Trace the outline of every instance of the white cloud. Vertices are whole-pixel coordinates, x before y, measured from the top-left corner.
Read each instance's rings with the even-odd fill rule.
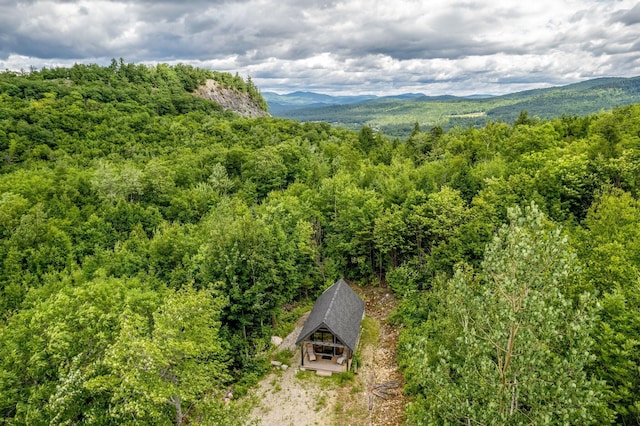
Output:
[[[311,0],[304,3],[292,0],[198,1],[104,0],[23,1],[10,5],[0,4],[0,68],[25,68],[47,64],[64,65],[78,61],[106,63],[113,57],[139,62],[184,62],[252,76],[262,90],[318,90],[340,93],[392,93],[416,91],[432,94],[504,93],[514,90],[568,83],[598,76],[629,76],[637,74],[640,46],[637,35],[640,21],[640,6],[631,0],[537,0],[532,2],[488,0],[479,1],[421,0],[349,0],[345,1]]]

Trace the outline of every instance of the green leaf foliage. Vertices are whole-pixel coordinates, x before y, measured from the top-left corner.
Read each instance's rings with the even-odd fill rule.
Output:
[[[247,418],[234,401],[225,405],[222,396],[229,388],[242,395],[267,369],[269,337],[285,318],[309,305],[326,286],[342,276],[356,284],[388,285],[402,301],[393,319],[405,327],[398,350],[407,381],[408,423],[604,423],[637,424],[639,419],[638,340],[639,278],[640,106],[634,105],[587,116],[564,115],[546,120],[513,109],[513,124],[491,122],[479,127],[415,126],[406,140],[391,139],[372,124],[352,131],[322,123],[239,116],[191,93],[208,79],[260,101],[260,93],[249,79],[183,65],[137,65],[115,60],[108,66],[81,65],[22,73],[0,72],[0,424],[247,424]]]
[[[111,372],[108,376],[88,385],[91,388],[102,389],[104,385],[112,392],[111,401],[113,408],[110,413],[118,422],[171,423],[167,411],[173,414],[174,424],[180,425],[188,418],[197,418],[207,414],[207,405],[200,404],[202,400],[217,394],[218,398],[222,393],[222,387],[229,379],[226,367],[228,360],[228,347],[219,337],[220,323],[219,318],[224,299],[216,298],[208,291],[198,291],[189,285],[166,295],[150,318],[127,309],[121,315],[121,329],[113,345],[107,350],[104,362]]]
[[[560,424],[564,423],[601,424],[611,419],[604,399],[604,383],[588,374],[587,368],[594,360],[591,332],[595,317],[586,299],[581,299],[575,306],[562,291],[578,278],[575,257],[568,248],[566,237],[547,223],[534,204],[524,215],[517,209],[511,212],[510,223],[501,228],[487,248],[481,268],[477,273],[469,268],[459,268],[452,279],[438,282],[430,298],[431,311],[426,322],[404,337],[404,362],[407,366],[408,387],[419,396],[409,408],[407,420],[411,424]]]

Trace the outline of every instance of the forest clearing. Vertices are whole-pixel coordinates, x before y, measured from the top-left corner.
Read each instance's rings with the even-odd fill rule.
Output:
[[[257,403],[250,416],[261,425],[294,425],[298,426],[327,425],[355,425],[394,426],[402,423],[406,398],[402,393],[403,380],[397,366],[396,353],[398,327],[389,323],[389,316],[397,305],[397,301],[387,287],[354,287],[366,303],[366,315],[373,323],[365,326],[377,335],[364,338],[361,342],[358,353],[361,364],[356,373],[342,378],[317,376],[313,371],[300,371],[300,352],[293,343],[300,332],[308,314],[303,315],[298,321],[294,330],[284,340],[277,350],[291,350],[294,354],[289,368],[283,371],[277,367],[260,381],[247,398]],[[400,385],[393,390],[397,393],[384,399],[371,394],[372,383],[382,383],[396,380]],[[368,406],[373,398],[372,410]]]

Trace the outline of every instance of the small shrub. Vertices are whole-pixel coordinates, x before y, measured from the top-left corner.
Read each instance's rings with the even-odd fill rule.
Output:
[[[401,298],[424,288],[424,283],[428,283],[429,279],[426,268],[415,261],[409,261],[395,268],[387,273],[386,278],[389,286],[396,296]]]
[[[250,368],[246,373],[242,374],[238,380],[234,385],[235,389],[234,398],[238,398],[244,396],[251,387],[258,383],[263,376],[269,371],[269,367],[268,360],[258,356],[248,367]]]
[[[340,373],[336,374],[333,374],[331,377],[336,381],[338,385],[343,387],[346,385],[354,382],[355,375],[352,371],[349,371]]]
[[[275,335],[285,337],[294,330],[296,323],[301,316],[312,308],[314,301],[312,300],[305,300],[291,310],[287,311],[283,309],[277,314],[277,318],[276,325],[272,332]]]
[[[276,352],[274,356],[274,360],[280,362],[284,364],[290,365],[292,359],[294,355],[293,351],[289,349],[283,349],[283,350]]]

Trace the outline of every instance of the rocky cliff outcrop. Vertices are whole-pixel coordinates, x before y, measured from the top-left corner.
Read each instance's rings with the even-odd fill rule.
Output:
[[[205,85],[201,86],[195,91],[195,95],[207,99],[211,100],[219,104],[225,110],[230,110],[242,116],[251,118],[269,116],[269,114],[261,108],[259,104],[246,93],[239,92],[232,89],[223,87],[221,84],[214,80],[207,80]]]

